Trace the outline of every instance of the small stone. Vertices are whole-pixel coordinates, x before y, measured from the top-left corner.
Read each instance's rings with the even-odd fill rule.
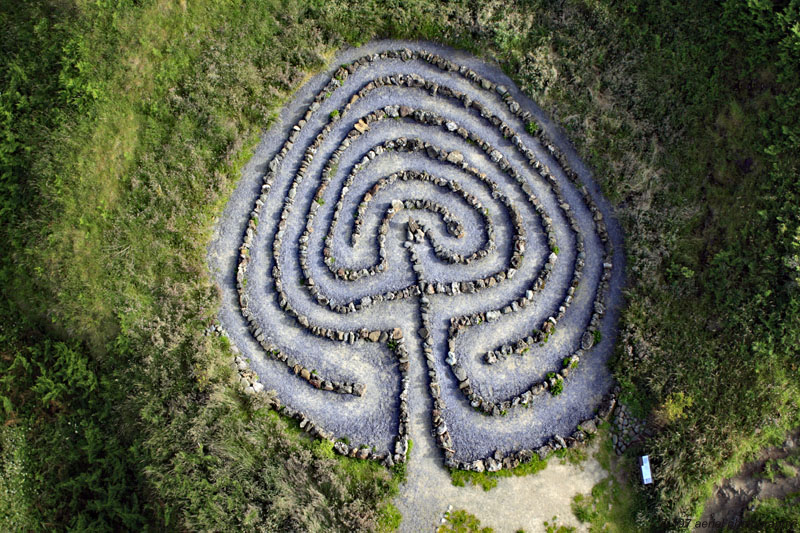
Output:
[[[456,363],[452,365],[452,370],[455,376],[458,380],[462,382],[466,380],[467,376],[466,372],[460,364]]]
[[[463,160],[463,154],[457,151],[451,151],[447,156],[447,161],[454,164],[459,164],[464,161]]]
[[[588,350],[593,346],[594,342],[594,336],[591,331],[587,331],[582,334],[581,340],[581,348],[584,350]]]

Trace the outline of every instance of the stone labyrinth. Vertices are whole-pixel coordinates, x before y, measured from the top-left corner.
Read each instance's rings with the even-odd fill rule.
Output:
[[[237,363],[249,393],[275,390],[276,406],[312,435],[333,440],[337,452],[390,465],[406,460],[410,424],[417,415],[435,441],[447,466],[473,470],[511,468],[533,455],[582,441],[598,410],[606,409],[611,381],[604,364],[613,345],[615,312],[606,312],[619,298],[621,282],[621,236],[606,225],[612,212],[594,184],[579,173],[552,137],[554,128],[502,73],[470,56],[425,43],[377,42],[339,55],[332,70],[307,82],[263,141],[224,213],[209,255],[225,299],[220,319],[238,352]]]

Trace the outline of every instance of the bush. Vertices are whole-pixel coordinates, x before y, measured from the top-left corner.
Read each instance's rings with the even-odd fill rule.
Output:
[[[24,438],[17,451],[27,468],[18,484],[31,499],[25,503],[30,514],[28,527],[36,529],[109,530],[137,530],[156,523],[148,507],[138,462],[143,458],[139,449],[121,436],[116,409],[124,393],[114,381],[100,378],[82,349],[78,346],[46,340],[20,349],[11,347],[0,362],[0,390],[5,422],[20,427]],[[0,335],[0,344],[10,343],[8,336]]]

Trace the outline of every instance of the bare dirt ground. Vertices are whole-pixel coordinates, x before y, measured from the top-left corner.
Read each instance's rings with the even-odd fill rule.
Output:
[[[800,431],[796,431],[787,438],[782,447],[767,448],[761,452],[757,460],[745,464],[737,475],[726,480],[716,488],[713,495],[706,505],[704,513],[700,520],[709,522],[710,527],[694,528],[695,532],[722,531],[723,527],[717,527],[720,523],[732,526],[741,523],[743,515],[757,499],[782,498],[791,493],[800,491],[800,483],[799,468],[793,467],[795,475],[785,476],[778,473],[771,482],[765,474],[768,461],[787,463],[786,459],[798,455],[800,451]]]

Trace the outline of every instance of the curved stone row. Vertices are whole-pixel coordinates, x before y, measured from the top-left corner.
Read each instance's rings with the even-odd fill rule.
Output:
[[[467,282],[437,283],[426,281],[412,242],[430,238],[437,258],[450,263],[467,263],[487,256],[495,247],[492,222],[476,197],[461,189],[457,182],[414,171],[399,171],[379,180],[362,198],[356,209],[351,242],[355,246],[370,200],[396,180],[421,180],[457,193],[482,215],[488,235],[486,246],[465,257],[445,249],[434,242],[431,230],[413,218],[408,220],[406,244],[418,283],[388,293],[372,295],[341,305],[322,292],[308,265],[309,243],[314,229],[313,222],[343,152],[374,123],[389,118],[401,118],[439,127],[478,145],[498,168],[513,178],[539,217],[552,252],[536,278],[523,295],[503,307],[451,319],[447,361],[471,405],[493,415],[529,401],[531,396],[553,385],[545,381],[502,403],[477,396],[455,354],[455,340],[467,327],[524,309],[545,285],[559,256],[550,220],[525,179],[499,151],[456,122],[424,110],[402,105],[385,107],[361,117],[324,165],[319,186],[310,204],[306,225],[298,244],[298,254],[308,293],[320,304],[335,312],[347,314],[381,301],[419,296],[422,325],[419,332],[429,371],[430,389],[434,399],[433,419],[437,443],[443,450],[449,466],[479,471],[513,467],[532,456],[533,450],[523,450],[501,458],[495,455],[468,464],[453,461],[455,453],[442,413],[446,407],[439,393],[428,316],[430,302],[425,295],[472,293],[512,278],[523,259],[526,239],[519,212],[492,180],[467,163],[459,151],[447,151],[422,140],[399,138],[373,147],[353,169],[346,180],[324,242],[323,261],[335,280],[351,281],[386,270],[387,264],[383,248],[389,220],[403,209],[425,209],[441,215],[448,231],[455,237],[463,237],[463,228],[443,204],[421,199],[395,200],[378,225],[379,262],[371,267],[354,270],[336,266],[330,243],[343,206],[342,200],[360,170],[386,150],[414,151],[450,164],[485,183],[492,197],[507,206],[515,230],[509,267],[485,278]],[[557,311],[528,336],[485,353],[484,360],[491,364],[542,340],[565,314],[580,281],[585,253],[581,230],[549,169],[527,148],[512,127],[468,95],[418,76],[401,74],[378,78],[365,84],[338,113],[332,113],[330,119],[308,147],[285,198],[273,242],[271,278],[277,292],[280,308],[303,328],[320,337],[351,344],[358,340],[388,343],[397,354],[403,383],[400,398],[398,435],[392,453],[383,455],[337,441],[335,451],[355,457],[377,459],[389,464],[404,461],[407,450],[407,372],[409,363],[402,330],[343,330],[322,327],[295,310],[283,288],[280,263],[284,233],[300,183],[307,174],[317,151],[335,122],[342,119],[357,100],[383,85],[419,88],[460,101],[498,129],[541,176],[554,195],[575,239],[576,256],[572,279]],[[349,75],[377,60],[397,57],[407,61],[420,59],[449,72],[457,73],[483,90],[498,92],[512,114],[527,122],[534,118],[510,97],[506,89],[442,57],[422,51],[401,50],[369,55],[340,68],[318,94],[270,164],[243,240],[236,279],[242,313],[250,325],[251,332],[268,356],[284,362],[293,372],[318,389],[361,396],[365,386],[360,383],[320,378],[269,343],[250,312],[244,288],[253,236],[257,230],[259,213],[269,194],[282,161],[312,116]],[[603,315],[613,250],[601,215],[585,188],[579,188],[590,211],[595,214],[595,229],[604,244],[604,269],[594,302],[594,310],[584,335],[591,336]],[[565,365],[553,379],[564,379],[592,344],[587,340],[563,361]],[[584,441],[586,433],[580,429],[565,439],[556,435],[551,442],[534,451],[564,447]],[[576,176],[561,154],[539,130],[536,136],[561,164],[568,178],[577,183]],[[304,428],[317,426],[306,419]],[[584,422],[587,427],[597,419]],[[320,429],[318,435],[328,439]]]
[[[355,178],[362,169],[385,150],[394,150],[412,152],[419,152],[432,159],[450,164],[477,178],[485,183],[493,197],[502,202],[510,212],[516,230],[514,246],[524,250],[525,235],[521,227],[519,214],[507,196],[500,193],[496,184],[485,175],[464,161],[463,155],[457,151],[448,152],[419,139],[398,138],[388,141],[381,146],[373,147],[360,163],[355,165],[343,188],[344,193],[351,185]],[[332,254],[330,247],[333,232],[340,215],[342,201],[341,196],[336,205],[333,220],[326,237],[327,253],[323,250],[328,268],[337,279],[354,281],[365,275],[373,275],[386,269],[386,265],[382,260],[376,265],[359,270],[351,270],[338,267],[328,259]],[[337,166],[340,157],[353,140],[362,134],[355,126],[334,152],[325,169],[313,203],[308,214],[311,222],[322,204],[320,200],[332,177],[328,169]],[[422,124],[444,127],[446,132],[453,131],[446,124],[453,124],[434,113],[410,108],[406,117]],[[539,201],[531,194],[533,206],[543,219],[543,225],[552,248],[556,246],[549,218],[543,213]],[[367,125],[386,119],[389,115],[385,108],[371,113],[359,120]],[[324,131],[317,138],[307,152],[306,160],[309,164],[313,159],[313,154],[325,138]],[[469,138],[480,145],[486,153],[493,153],[497,151],[489,144],[484,142],[474,134],[470,134]],[[301,252],[306,250],[312,226],[309,224],[300,242]],[[519,264],[521,251],[516,250],[511,262],[512,268]],[[375,192],[389,184],[390,177],[378,182]],[[506,166],[507,173],[522,180],[513,168]],[[453,192],[459,191],[460,187],[457,183],[447,184]],[[445,185],[445,181],[437,180],[436,185]],[[468,200],[475,208],[477,200]],[[468,264],[473,258],[464,258],[464,262]],[[348,312],[344,309],[333,309],[339,312]],[[302,179],[302,174],[298,173],[297,179]]]
[[[523,449],[507,454],[497,451],[493,454],[482,459],[467,462],[447,460],[447,466],[454,469],[479,472],[496,472],[503,469],[513,469],[531,460],[536,455],[540,460],[544,460],[551,453],[557,450],[575,448],[584,445],[589,438],[598,431],[600,424],[608,420],[615,408],[619,391],[616,390],[603,398],[595,416],[581,421],[574,432],[566,437],[556,434],[536,449]]]
[[[474,407],[482,409],[486,414],[503,415],[509,408],[528,404],[532,396],[538,395],[568,375],[570,370],[577,365],[583,352],[581,348],[564,358],[564,367],[547,379],[535,383],[523,393],[502,402],[491,402],[472,391],[468,377],[455,360],[452,346],[463,327],[476,323],[495,320],[502,313],[514,312],[525,308],[535,292],[543,289],[557,256],[553,251],[543,269],[544,275],[536,280],[523,296],[503,308],[453,320],[449,342],[451,347],[447,361],[451,364],[454,374],[462,384],[462,390]],[[573,279],[566,296],[556,315],[546,320],[541,329],[532,333],[538,337],[519,340],[516,345],[521,353],[531,344],[538,342],[553,329],[572,301],[572,295],[580,280],[583,263],[583,240],[578,238],[578,255],[573,274]],[[315,297],[330,304],[330,300],[313,289],[316,287],[307,264],[307,246],[314,216],[330,179],[328,172],[319,187],[309,213],[306,231],[300,239],[300,252],[302,269],[310,281],[309,286]],[[447,131],[463,130],[462,137],[469,137],[480,145],[489,154],[497,153],[491,146],[451,121],[446,121],[437,115],[424,113],[404,105],[403,116],[415,118],[421,122],[434,125],[443,125]],[[386,268],[383,246],[388,220],[398,209],[392,209],[390,214],[382,223],[379,231],[380,261],[376,267],[358,271],[333,270],[331,260],[324,261],[337,277],[354,281],[364,274],[372,275]],[[461,164],[468,169],[472,168],[463,162],[463,157],[459,152],[443,153],[440,149],[414,138],[411,142],[402,142],[399,147],[411,151],[425,150],[426,155],[439,157],[454,165]],[[511,268],[499,274],[495,280],[500,283],[507,277],[512,277],[524,247],[524,236],[517,212],[507,197],[502,196],[504,202],[512,213],[517,235],[522,235],[521,239],[515,241],[515,255],[511,261]],[[371,113],[361,119],[346,137],[348,145],[374,122],[390,117],[400,115],[399,106],[389,106],[383,113]],[[474,292],[483,286],[492,287],[492,281],[479,279],[485,283],[464,282],[448,286],[450,294],[458,294],[463,286],[464,292]],[[554,178],[548,173],[549,180],[576,236],[580,235],[577,224],[571,215],[569,205],[564,202]],[[383,152],[375,147],[356,165],[345,183],[343,190],[350,186],[361,168]],[[380,294],[375,297],[367,297],[351,307],[331,305],[332,309],[339,312],[362,309],[375,301],[380,301]],[[398,175],[394,174],[388,178],[380,181],[366,194],[374,195],[381,188],[392,183]],[[326,238],[330,239],[342,206],[341,199],[337,202],[331,229]],[[522,177],[509,166],[505,170],[521,185],[525,184]],[[340,145],[330,160],[336,165],[345,148]],[[313,152],[324,139],[324,135],[320,134],[307,152]],[[361,213],[366,209],[366,202],[361,202],[356,217],[356,228]],[[528,196],[529,201],[541,210],[538,201],[531,192]],[[326,246],[324,253],[327,260],[331,257],[330,248]],[[396,147],[393,141],[389,141],[385,149],[392,149]],[[505,133],[516,137],[516,132],[508,128]],[[335,115],[334,121],[346,113],[347,108],[339,115]],[[492,160],[500,160],[502,156],[492,156]],[[416,82],[424,84],[423,78],[417,78]],[[400,78],[397,85],[402,85],[404,80]],[[394,298],[398,297],[399,291],[395,291]],[[393,107],[399,108],[396,115]],[[310,164],[308,157],[303,162]],[[404,172],[403,179],[410,175]],[[480,176],[476,168],[473,173]],[[602,299],[602,291],[597,296]],[[465,262],[469,263],[469,256]]]
[[[525,237],[521,227],[519,214],[507,197],[498,193],[496,185],[483,174],[467,164],[459,152],[447,152],[418,139],[407,140],[400,139],[396,141],[389,141],[384,145],[385,149],[403,149],[409,151],[424,151],[427,156],[456,165],[486,182],[491,188],[493,196],[497,195],[510,211],[517,232],[514,244],[514,255],[511,259],[511,268],[481,280],[454,285],[437,284],[432,290],[449,294],[458,294],[463,286],[465,292],[473,292],[484,287],[491,287],[505,279],[513,277],[525,248]],[[564,302],[563,309],[569,306],[572,292],[580,279],[583,259],[583,242],[576,230],[577,226],[569,211],[569,207],[563,200],[553,177],[550,181],[563,210],[578,241],[578,257],[572,283]],[[358,271],[334,268],[330,247],[323,250],[326,259],[325,263],[337,278],[355,281],[363,275],[373,275],[386,269],[382,246],[380,254],[381,260],[377,265]],[[388,111],[372,113],[361,119],[330,158],[333,166],[337,165],[339,157],[354,138],[366,131],[371,123],[391,116],[392,110]],[[521,175],[507,164],[504,170],[521,185],[529,200],[542,218],[551,248],[556,248],[549,217],[543,213],[541,205],[525,183]],[[307,244],[312,227],[311,222],[321,202],[322,196],[331,176],[325,173],[308,215],[309,221],[306,231],[300,240],[301,258],[304,270],[308,271],[306,260],[307,254]],[[407,106],[390,106],[386,108],[405,107],[403,115],[431,125],[443,125],[447,131],[465,130],[433,113],[420,112]],[[548,276],[558,255],[553,252],[543,270],[544,275],[539,277],[512,307],[525,306],[534,293],[544,288]],[[317,291],[313,294],[321,303],[325,302],[335,311],[344,313],[363,309],[363,303],[346,306],[332,304],[328,298]],[[349,187],[359,170],[384,151],[375,146],[360,163],[356,164],[344,187]],[[499,153],[491,146],[472,133],[463,133],[461,137],[468,137],[489,154]],[[310,157],[325,137],[321,133],[308,150],[304,163],[310,164]],[[399,290],[393,294],[370,296],[368,302],[379,301],[401,297]],[[333,221],[327,239],[330,239],[342,205],[340,199],[337,203]],[[378,240],[382,243],[388,224],[381,224]],[[516,135],[514,131],[506,126],[503,135]],[[492,156],[494,162],[502,161],[502,157]],[[375,187],[382,188],[388,181],[380,182]],[[398,85],[402,85],[403,79],[397,79]],[[313,283],[309,283],[310,289],[317,286]],[[467,257],[464,262],[469,263],[472,258]],[[418,78],[419,83],[424,83],[423,78]],[[552,320],[556,322],[562,313]],[[359,129],[359,123],[365,124]]]
[[[476,143],[486,152],[499,167],[522,185],[525,185],[521,177],[510,165],[500,152],[473,133],[459,126],[456,122],[406,106],[393,105],[385,108],[360,119],[342,142],[331,158],[331,163],[325,169],[326,174],[338,165],[339,157],[354,139],[368,130],[372,122],[389,118],[411,118],[419,122],[443,127],[449,132],[453,132],[463,138]],[[446,86],[440,86],[417,75],[405,76],[401,74],[394,76],[385,76],[369,82],[339,111],[331,116],[331,122],[335,122],[344,117],[354,102],[380,87],[387,86],[405,86],[411,88],[425,88],[435,95],[440,95],[464,101],[465,108],[471,107],[477,110],[483,118],[498,128],[504,137],[511,137],[515,145],[537,170],[542,167],[532,152],[526,149],[516,133],[498,117],[489,113],[479,101],[473,100],[465,95]],[[458,165],[463,165],[463,155],[457,151],[450,153],[425,145],[430,156]],[[307,150],[302,171],[309,166],[315,152],[330,129],[325,127],[315,141]],[[374,148],[355,166],[351,177],[383,151],[378,147]],[[309,109],[319,109],[319,102],[331,96],[330,84],[320,91]],[[315,199],[319,203],[321,194],[330,179],[329,175],[324,177]],[[348,272],[344,278],[352,281],[365,274]],[[344,68],[336,73],[335,81],[345,78],[348,69]],[[551,249],[557,245],[547,226],[548,238]],[[305,118],[297,123],[298,133],[310,115],[307,113]],[[407,147],[411,150],[420,149],[413,142]],[[557,189],[558,186],[554,179],[549,184]],[[531,191],[523,188],[523,192],[532,197]],[[396,147],[401,149],[406,147],[402,144]],[[533,205],[539,207],[538,200]],[[337,202],[337,212],[341,205]],[[359,60],[353,64],[361,64]]]
[[[246,394],[260,397],[267,403],[269,407],[298,422],[300,428],[310,435],[317,438],[331,442],[335,451],[342,455],[363,460],[372,460],[383,464],[388,467],[405,462],[409,444],[407,433],[408,416],[407,409],[408,385],[407,373],[409,361],[407,352],[404,346],[402,337],[398,337],[393,348],[398,358],[398,366],[402,375],[402,389],[399,396],[400,402],[400,412],[398,434],[393,450],[387,453],[377,452],[363,444],[350,444],[338,439],[302,413],[282,404],[279,399],[267,391],[255,372],[249,367],[247,360],[239,355],[239,350],[234,346],[230,347],[235,355],[231,367],[239,376],[239,383]]]
[[[560,317],[564,315],[572,299],[572,295],[579,282],[585,254],[582,241],[579,239],[577,259],[574,278],[558,314],[544,322],[541,330],[535,330],[524,340],[517,341],[514,346],[521,354],[529,345],[539,343],[555,326]],[[385,114],[371,114],[359,121],[336,152],[332,159],[334,163],[338,163],[338,158],[351,141],[369,129],[369,125],[374,121],[389,118],[406,117],[417,118],[416,110],[408,106],[388,106],[383,110]],[[371,91],[385,84],[414,87],[424,87],[460,99],[463,95],[446,87],[438,87],[418,76],[406,77],[399,75],[370,82],[358,93],[358,97],[363,97]],[[498,163],[505,162],[502,154],[470,132],[453,121],[446,121],[435,114],[431,117],[422,114],[418,120],[432,125],[444,125],[447,131],[454,132],[477,143]],[[563,201],[557,183],[546,167],[542,167],[530,151],[526,151],[530,164],[544,173],[554,190],[575,234],[580,235],[573,217],[570,216],[568,204]],[[364,269],[360,272],[346,270],[340,267],[334,271],[333,261],[325,261],[337,277],[353,281],[364,275],[372,275],[386,268],[382,261],[377,268]],[[488,119],[500,128],[504,136],[512,138],[519,149],[524,147],[516,132],[497,117],[492,114]],[[485,357],[486,363],[495,363],[500,355],[501,358],[515,351],[510,345],[506,345],[486,353]],[[344,187],[348,188],[359,169],[384,151],[377,146],[355,167]],[[518,306],[523,308],[532,297],[532,293],[543,287],[535,287],[513,305],[507,307],[515,311]],[[464,157],[458,152],[444,153],[445,160],[454,164],[462,163]],[[526,185],[523,179],[507,165],[498,165],[522,185]],[[476,107],[485,116],[485,109],[478,101],[470,100],[464,105]],[[331,119],[336,121],[347,112],[354,99]],[[551,268],[557,254],[554,253],[545,267],[547,272]],[[528,189],[529,200],[539,209],[539,203]],[[440,155],[435,148],[425,147],[432,157]],[[342,200],[337,203],[337,210],[334,216],[334,224],[337,219]],[[420,150],[419,144],[411,143],[410,150]],[[551,249],[555,249],[555,241],[549,238]],[[356,230],[353,234],[353,241],[358,236]],[[473,317],[482,322],[485,317]],[[329,247],[326,259],[331,257]],[[319,191],[315,199],[322,198]],[[549,222],[546,227],[550,235]],[[316,149],[316,142],[311,149]],[[524,112],[520,112],[521,116],[525,116]]]
[[[478,210],[484,220],[488,235],[486,247],[476,252],[468,258],[459,257],[455,254],[446,254],[442,247],[438,247],[434,250],[439,258],[451,262],[462,262],[483,257],[489,253],[494,247],[494,240],[492,224],[485,212],[481,211],[482,206],[475,197],[464,191],[456,188],[458,183],[451,180],[437,179],[425,172],[406,171],[389,175],[386,181],[379,181],[367,192],[363,196],[355,216],[353,236],[354,246],[360,233],[360,227],[363,223],[363,216],[373,196],[383,188],[390,185],[399,178],[403,181],[416,180],[433,183],[445,190],[458,191],[467,204]],[[405,210],[424,209],[441,216],[448,232],[455,238],[463,238],[465,234],[463,226],[442,203],[423,199],[407,199],[403,202]],[[409,234],[417,233],[418,228],[409,224]]]
[[[603,265],[604,271],[596,300],[596,314],[590,322],[590,328],[584,334],[581,344],[581,350],[585,351],[591,348],[593,344],[593,333],[602,317],[604,310],[603,303],[607,295],[608,283],[612,267],[613,245],[607,237],[607,230],[601,214],[590,195],[585,190],[581,189],[582,194],[594,217],[595,229],[603,242],[605,259]],[[563,316],[577,286],[573,285],[568,290],[568,296],[565,300],[565,305],[553,319],[549,318],[544,322],[541,329],[533,331],[531,335],[524,339],[520,339],[513,343],[508,343],[486,353],[484,359],[486,363],[493,364],[513,354],[524,355],[532,345],[545,341],[546,337],[554,330],[559,318]],[[580,251],[578,261],[582,263],[586,252]],[[580,357],[581,353],[577,349],[574,355]],[[565,368],[570,368],[572,363],[565,363]]]
[[[318,375],[302,365],[293,357],[284,353],[266,339],[264,333],[257,323],[254,316],[250,311],[248,305],[248,296],[244,293],[245,283],[245,278],[250,258],[249,252],[258,222],[259,205],[254,211],[254,215],[249,222],[240,252],[240,260],[236,276],[239,299],[242,314],[248,322],[250,331],[255,339],[263,349],[264,353],[271,358],[282,362],[299,377],[318,389],[359,396],[363,395],[365,385],[362,383],[341,381],[333,379],[326,379]],[[324,336],[328,336],[327,330]],[[298,318],[301,322],[303,318]],[[287,312],[291,311],[290,307]]]
[[[583,188],[582,195],[594,216],[594,224],[604,246],[603,272],[597,290],[593,306],[594,311],[585,329],[578,347],[562,359],[563,367],[546,378],[535,382],[523,392],[501,401],[493,401],[482,396],[473,391],[468,375],[458,362],[454,351],[456,340],[466,327],[483,322],[495,320],[500,316],[500,311],[477,313],[467,317],[452,317],[448,341],[448,356],[446,360],[451,367],[455,377],[459,380],[461,389],[474,408],[482,410],[486,414],[503,415],[512,407],[525,406],[536,396],[554,388],[558,382],[568,377],[569,373],[576,367],[585,353],[591,349],[594,343],[594,332],[598,326],[605,312],[605,301],[608,294],[612,265],[613,246],[608,239],[604,221],[594,202]],[[491,364],[513,353],[523,355],[533,345],[545,341],[547,336],[553,331],[559,319],[565,315],[578,281],[573,281],[563,305],[559,309],[558,314],[545,320],[541,328],[526,338],[521,338],[512,344],[506,344],[498,350],[486,352],[485,361]],[[524,308],[528,303],[529,297],[513,302],[502,309],[504,315]],[[578,260],[583,261],[579,254]]]

